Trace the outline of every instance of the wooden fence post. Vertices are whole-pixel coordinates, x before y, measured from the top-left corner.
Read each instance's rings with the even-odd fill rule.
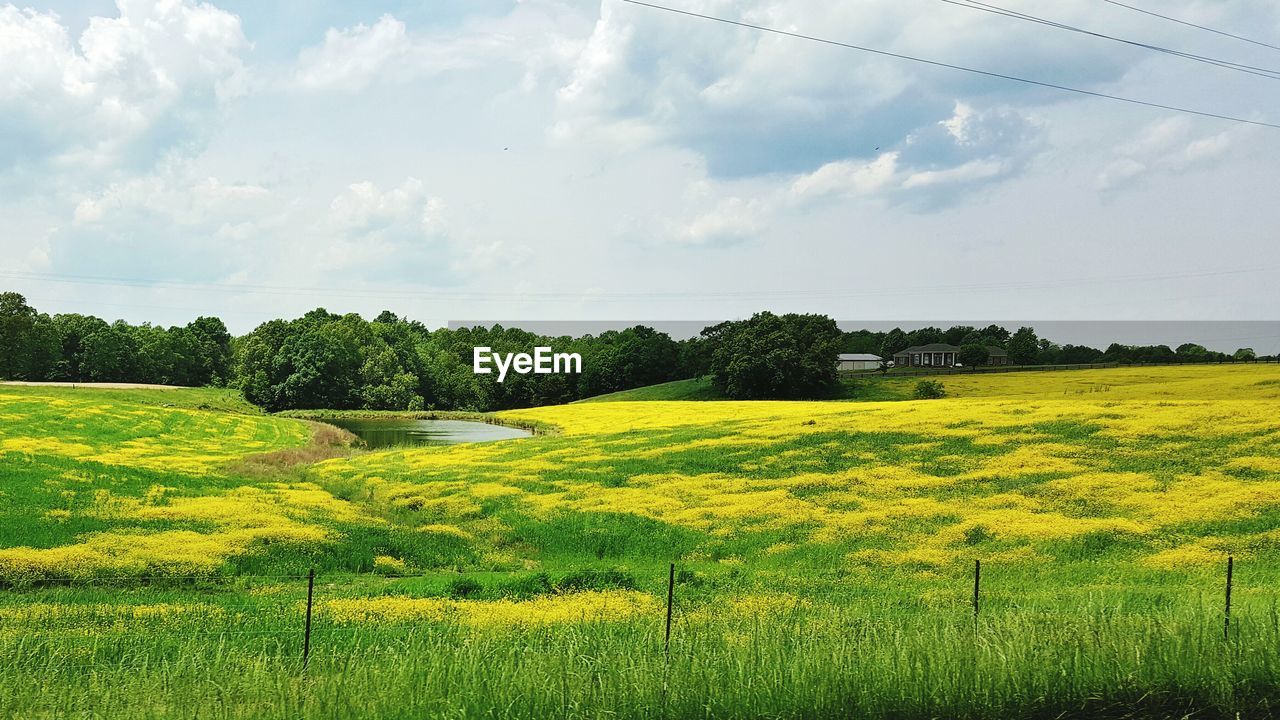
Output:
[[[974,618],[974,626],[976,632],[980,607],[980,560],[975,559],[973,597],[972,601]]]
[[[1227,566],[1225,597],[1224,628],[1224,640],[1229,639],[1230,624],[1232,583],[1233,575],[1233,558],[1229,555]]]
[[[672,624],[674,597],[675,573],[675,564],[671,563],[669,567],[668,588],[664,644],[664,652],[669,653]]]
[[[309,658],[312,623],[313,601],[315,570],[311,568],[308,575],[308,582],[306,612],[304,635],[303,662],[303,669],[307,669]]]

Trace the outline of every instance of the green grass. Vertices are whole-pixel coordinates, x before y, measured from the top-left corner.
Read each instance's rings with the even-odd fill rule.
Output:
[[[724,400],[725,396],[713,387],[709,376],[691,379],[680,380],[597,396],[578,401],[580,403],[648,401],[701,401]],[[842,376],[835,392],[825,399],[838,400],[887,401],[911,399],[914,378],[898,378],[867,375],[856,377]]]
[[[919,718],[1270,717],[1280,702],[1280,534],[1277,478],[1262,461],[1280,456],[1280,434],[1267,398],[1216,400],[1223,388],[1186,391],[1147,377],[1105,393],[1025,393],[1034,378],[953,386],[962,397],[917,403],[593,403],[502,415],[499,419],[563,431],[485,445],[359,452],[297,418],[251,414],[224,391],[0,390],[0,717],[209,718]],[[12,559],[72,549],[103,536],[118,538],[111,564],[72,575],[17,571]],[[1201,546],[1236,557],[1231,634],[1223,638],[1223,561],[1152,564],[1162,551]],[[335,601],[370,607],[442,603],[442,614],[344,618],[332,612]],[[311,663],[300,667],[307,570],[317,569]],[[664,605],[668,562],[679,566],[671,652],[663,651]],[[206,539],[235,538],[202,566],[178,563],[186,547]],[[1072,494],[1068,480],[1119,476],[1116,487]],[[655,402],[694,393],[687,382],[644,389]],[[589,614],[592,598],[616,596],[639,607]],[[972,616],[973,559],[983,559],[981,615]],[[862,399],[911,389],[868,380]],[[138,538],[175,538],[155,553],[143,554]],[[1086,524],[1121,519],[1144,523],[1141,531]],[[1143,386],[1155,401],[1124,395]],[[1201,494],[1189,478],[1218,484]]]
[[[724,399],[722,394],[712,387],[709,377],[673,381],[601,395],[576,401],[580,403],[605,402],[699,400],[711,400]]]
[[[1071,593],[1073,613],[1061,612],[1062,600],[1029,601],[1024,593],[993,587],[976,623],[959,585],[938,606],[911,605],[867,593],[852,593],[762,617],[723,614],[716,595],[680,585],[670,653],[663,651],[661,619],[478,631],[448,622],[377,626],[315,621],[309,669],[300,668],[305,584],[295,581],[261,596],[246,585],[202,591],[148,588],[130,593],[56,589],[32,593],[32,599],[63,606],[167,602],[175,605],[197,599],[212,617],[179,616],[150,623],[107,625],[95,631],[90,644],[80,632],[10,626],[1,644],[7,661],[0,667],[0,717],[252,718],[555,717],[613,718],[688,717],[927,717],[1000,718],[1269,717],[1274,713],[1278,630],[1274,606],[1243,591],[1232,638],[1224,640],[1217,610],[1201,597]],[[104,621],[89,608],[72,626]],[[390,581],[366,582],[360,592],[375,593]]]
[[[43,398],[51,397],[82,402],[138,405],[151,407],[195,409],[253,415],[261,415],[263,411],[246,400],[238,390],[223,388],[173,388],[161,390],[151,389],[100,388],[87,385],[73,387],[21,386],[0,384],[0,396],[15,398]]]

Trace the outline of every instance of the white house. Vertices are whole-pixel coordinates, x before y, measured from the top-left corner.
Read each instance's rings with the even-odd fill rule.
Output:
[[[879,368],[883,358],[873,354],[861,353],[843,353],[839,355],[837,370],[842,371],[869,370],[874,370]]]

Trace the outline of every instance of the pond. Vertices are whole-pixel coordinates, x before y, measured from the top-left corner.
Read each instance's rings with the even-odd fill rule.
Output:
[[[382,419],[354,418],[350,419],[329,419],[325,422],[349,431],[363,440],[369,449],[376,449],[400,446],[429,445],[442,445],[503,440],[530,437],[533,433],[523,429],[472,421],[412,419]]]

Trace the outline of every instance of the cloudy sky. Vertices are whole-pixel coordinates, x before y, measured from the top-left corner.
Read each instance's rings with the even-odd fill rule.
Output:
[[[237,331],[317,306],[371,314],[385,307],[437,326],[451,319],[707,319],[743,316],[759,309],[823,312],[844,319],[1014,318],[1041,319],[1275,319],[1280,313],[1274,278],[1280,270],[1280,130],[1153,109],[903,61],[608,0],[381,2],[83,0],[0,6],[0,286],[25,293],[39,309],[172,324],[214,312]],[[936,0],[667,1],[670,6],[823,38],[1099,92],[1280,124],[1280,78],[1249,74]],[[1260,68],[1280,69],[1280,52],[1091,0],[995,0],[996,4],[1098,32]],[[1163,13],[1280,46],[1280,6],[1270,0],[1130,0]]]

